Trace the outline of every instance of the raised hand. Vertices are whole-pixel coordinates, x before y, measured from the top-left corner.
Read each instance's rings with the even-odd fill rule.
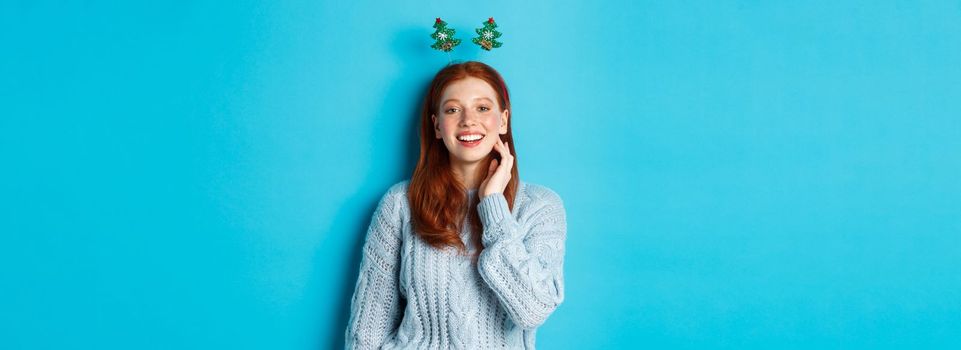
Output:
[[[479,191],[482,198],[495,193],[503,193],[512,176],[511,172],[514,160],[506,143],[498,137],[494,145],[494,150],[500,153],[501,160],[499,163],[496,159],[491,162],[486,176],[479,186]]]

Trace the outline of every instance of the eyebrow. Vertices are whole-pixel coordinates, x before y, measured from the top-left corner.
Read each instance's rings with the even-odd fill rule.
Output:
[[[485,97],[475,97],[474,100],[487,100],[492,102],[493,101],[489,98]],[[442,105],[452,101],[461,102],[457,99],[447,99],[441,103]]]

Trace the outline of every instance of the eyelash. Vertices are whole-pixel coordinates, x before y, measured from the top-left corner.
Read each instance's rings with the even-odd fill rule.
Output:
[[[445,110],[445,112],[449,114],[453,112],[450,111],[457,109],[455,108],[450,108]],[[490,110],[491,109],[485,106],[482,106],[478,108],[481,108],[486,109],[482,112],[486,112]]]

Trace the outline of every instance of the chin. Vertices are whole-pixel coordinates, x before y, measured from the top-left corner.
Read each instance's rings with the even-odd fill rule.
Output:
[[[472,150],[464,152],[457,154],[451,154],[455,157],[461,162],[467,163],[471,163],[478,162],[483,160],[487,157],[491,150],[485,151],[479,149],[477,150]]]
[[[481,161],[485,158],[484,156],[468,155],[455,155],[456,158],[459,162],[464,163],[473,163]]]
[[[458,144],[452,146],[448,145],[448,150],[451,157],[454,158],[460,162],[467,163],[472,163],[484,160],[494,149],[494,145],[492,144],[486,146],[482,145],[474,148],[467,148],[463,147]],[[456,152],[450,151],[452,147],[458,151]]]

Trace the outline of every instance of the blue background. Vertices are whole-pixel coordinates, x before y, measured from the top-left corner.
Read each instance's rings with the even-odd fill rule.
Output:
[[[443,17],[464,41],[451,58],[483,60],[500,70],[510,86],[520,178],[552,188],[565,200],[568,215],[567,300],[539,331],[538,343],[543,349],[636,348],[956,348],[961,345],[961,6],[958,1],[752,1],[464,2],[204,1],[145,3],[3,1],[0,12],[0,349],[171,349],[184,348],[317,349],[340,347],[365,231],[378,199],[391,184],[409,177],[416,158],[416,111],[429,79],[449,58],[429,48],[434,17]],[[492,15],[498,21],[504,47],[486,53],[469,42],[475,28]]]

